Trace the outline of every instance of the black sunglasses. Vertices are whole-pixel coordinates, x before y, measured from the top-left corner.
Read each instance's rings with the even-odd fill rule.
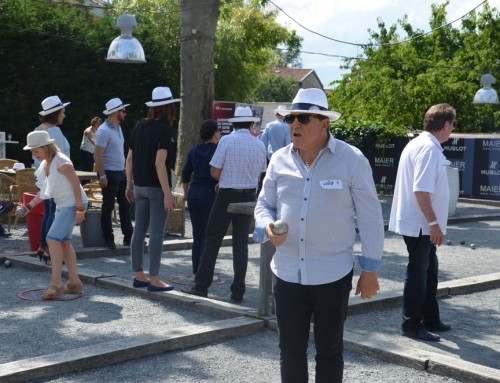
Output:
[[[305,114],[293,115],[289,114],[284,117],[284,121],[285,123],[290,125],[292,125],[296,118],[300,124],[308,124],[310,120],[311,116],[317,118],[321,120],[325,118],[327,118],[326,117],[314,114]]]

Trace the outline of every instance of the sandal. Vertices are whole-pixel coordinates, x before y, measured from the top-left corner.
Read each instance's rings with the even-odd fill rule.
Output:
[[[42,261],[44,253],[45,253],[45,250],[43,248],[39,248],[36,253],[36,256],[38,256],[40,261]],[[34,254],[33,256],[35,256]]]
[[[47,289],[42,295],[42,299],[46,300],[50,300],[57,299],[63,296],[64,294],[64,287],[60,287],[52,285],[49,285]]]
[[[64,287],[64,293],[67,294],[79,294],[83,293],[83,283],[73,284],[69,282],[68,281]]]
[[[50,261],[50,255],[49,250],[45,250],[42,256],[41,257],[40,262],[43,259],[46,265],[48,264],[48,261]]]

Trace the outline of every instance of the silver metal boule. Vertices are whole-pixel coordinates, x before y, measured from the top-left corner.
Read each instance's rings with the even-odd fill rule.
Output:
[[[280,235],[284,234],[288,232],[288,225],[285,221],[279,220],[278,220],[274,222],[274,227],[273,225],[272,232],[276,235]]]

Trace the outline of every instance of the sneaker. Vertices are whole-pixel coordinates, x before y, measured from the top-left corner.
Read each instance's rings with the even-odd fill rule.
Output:
[[[104,246],[111,249],[116,249],[116,245],[113,239],[105,239],[104,242]]]

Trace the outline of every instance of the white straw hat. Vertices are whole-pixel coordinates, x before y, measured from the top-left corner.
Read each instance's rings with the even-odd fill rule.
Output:
[[[280,110],[282,112],[287,111],[287,107],[284,105],[279,105],[277,109],[274,110],[275,115],[276,114],[279,114]]]
[[[305,113],[322,115],[329,118],[331,122],[340,118],[341,114],[337,112],[328,110],[328,103],[326,95],[323,90],[315,88],[308,88],[306,89],[300,89],[294,99],[290,110],[277,110],[277,113],[283,116],[290,114]]]
[[[27,136],[27,145],[22,149],[27,150],[29,150],[50,144],[54,142],[54,139],[51,139],[48,132],[46,131],[32,131],[34,132],[30,132]]]
[[[177,102],[180,102],[180,99],[173,99],[172,93],[169,87],[157,87],[153,90],[152,95],[152,101],[144,103],[149,107],[152,107],[164,105]]]
[[[253,116],[253,113],[250,107],[246,106],[247,107],[237,107],[233,118],[229,118],[228,121],[232,123],[233,122],[256,122],[260,121],[260,118],[256,117]]]
[[[41,104],[43,109],[43,110],[38,113],[43,116],[48,115],[54,112],[64,108],[71,103],[69,102],[63,103],[58,96],[50,96],[43,100]]]
[[[123,104],[123,103],[120,98],[113,98],[106,103],[106,110],[104,110],[102,114],[109,115],[130,105],[131,104]]]

